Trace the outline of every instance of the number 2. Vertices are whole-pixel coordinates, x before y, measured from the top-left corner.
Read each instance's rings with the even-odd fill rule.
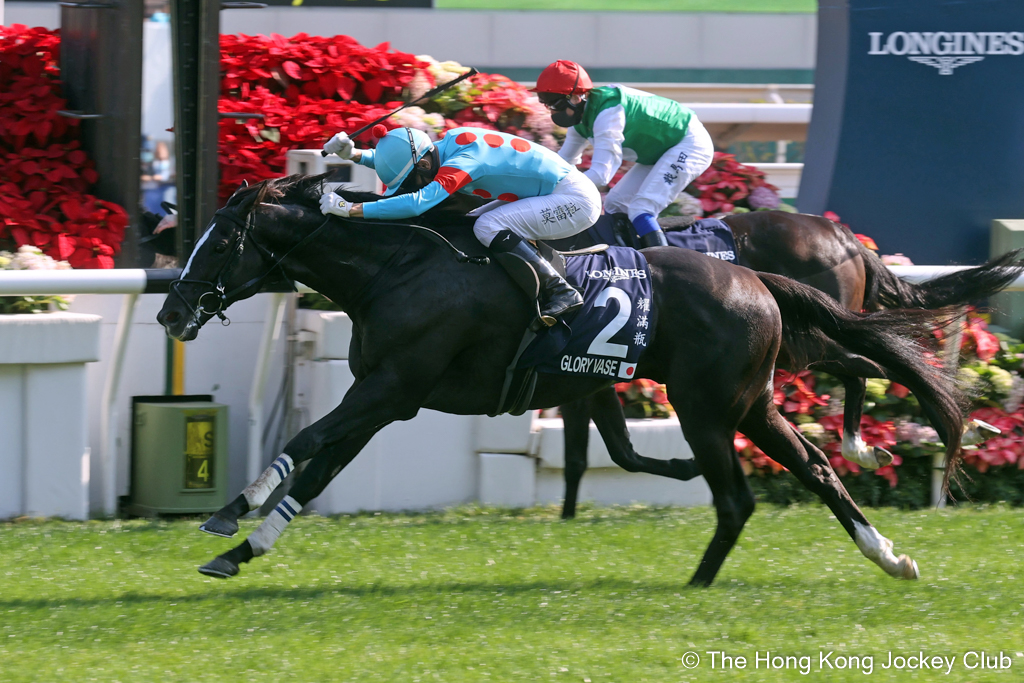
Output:
[[[626,292],[620,288],[609,286],[600,293],[594,303],[595,307],[605,307],[611,297],[618,303],[618,311],[616,315],[595,338],[588,349],[588,354],[621,358],[626,358],[628,350],[628,345],[609,343],[609,339],[625,326],[629,320],[632,309],[632,302]]]

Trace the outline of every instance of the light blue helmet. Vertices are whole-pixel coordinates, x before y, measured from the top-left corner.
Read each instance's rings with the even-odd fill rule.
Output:
[[[391,130],[378,141],[373,158],[375,170],[382,183],[386,186],[385,196],[393,195],[410,173],[415,163],[435,146],[425,132],[405,127]]]

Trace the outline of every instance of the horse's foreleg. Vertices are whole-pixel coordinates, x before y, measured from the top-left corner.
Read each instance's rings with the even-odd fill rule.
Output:
[[[301,454],[296,460],[310,460],[289,493],[242,544],[199,568],[202,574],[224,578],[237,574],[239,564],[266,553],[274,544],[287,525],[360,451],[375,433],[392,421],[410,419],[415,416],[429,387],[429,383],[404,381],[400,373],[380,371],[352,388],[338,407],[322,419],[299,432],[285,448],[286,452]]]
[[[663,460],[640,455],[635,452],[630,441],[622,406],[613,387],[608,387],[597,392],[591,396],[592,418],[599,431],[613,461],[616,465],[629,472],[643,472],[685,481],[698,477],[702,473],[694,459],[677,459]]]
[[[917,563],[905,555],[895,556],[892,551],[893,543],[883,536],[868,522],[835,473],[825,455],[785,421],[767,399],[755,404],[740,425],[740,430],[770,457],[788,469],[810,490],[823,500],[853,539],[863,554],[892,576],[907,579],[918,579]]]
[[[567,519],[575,518],[580,482],[587,468],[587,453],[589,441],[589,429],[591,414],[589,398],[583,398],[561,406],[563,423],[564,449],[564,470],[565,492],[561,517]]]

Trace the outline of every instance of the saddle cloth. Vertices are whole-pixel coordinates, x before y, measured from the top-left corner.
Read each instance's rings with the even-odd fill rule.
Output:
[[[661,220],[664,233],[669,245],[694,250],[722,260],[737,264],[737,253],[734,236],[728,225],[718,218],[704,218],[684,227],[676,227],[672,224],[682,220],[672,217]],[[602,215],[598,222],[588,230],[595,242],[639,248],[639,239],[630,225],[621,231],[616,229],[616,222],[611,216]]]
[[[556,325],[541,331],[519,359],[518,368],[531,367],[542,373],[597,376],[623,380],[632,379],[641,353],[651,342],[656,320],[650,267],[643,255],[632,248],[612,247],[600,253],[566,257],[566,279],[583,294],[584,306],[567,319],[560,319]]]

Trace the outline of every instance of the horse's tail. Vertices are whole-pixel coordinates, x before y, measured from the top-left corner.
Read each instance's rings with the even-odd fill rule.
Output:
[[[842,357],[847,354],[858,356],[884,371],[887,377],[909,388],[921,403],[931,407],[946,436],[946,460],[944,486],[947,490],[950,478],[956,478],[961,457],[960,437],[966,404],[953,379],[929,362],[920,343],[914,340],[929,338],[931,325],[948,321],[950,314],[942,311],[918,309],[897,309],[868,314],[852,313],[818,290],[781,276],[758,272],[758,276],[774,297],[782,314],[784,343],[794,366],[803,368],[813,361],[827,359],[842,363]],[[860,371],[854,370],[849,374],[858,375]]]
[[[866,279],[864,306],[869,309],[888,308],[919,308],[932,309],[965,304],[986,298],[1005,288],[1024,272],[1024,262],[1019,260],[1023,250],[1016,250],[995,258],[980,266],[955,272],[918,284],[909,283],[897,277],[885,266],[874,252],[860,244],[860,250],[865,267]]]

